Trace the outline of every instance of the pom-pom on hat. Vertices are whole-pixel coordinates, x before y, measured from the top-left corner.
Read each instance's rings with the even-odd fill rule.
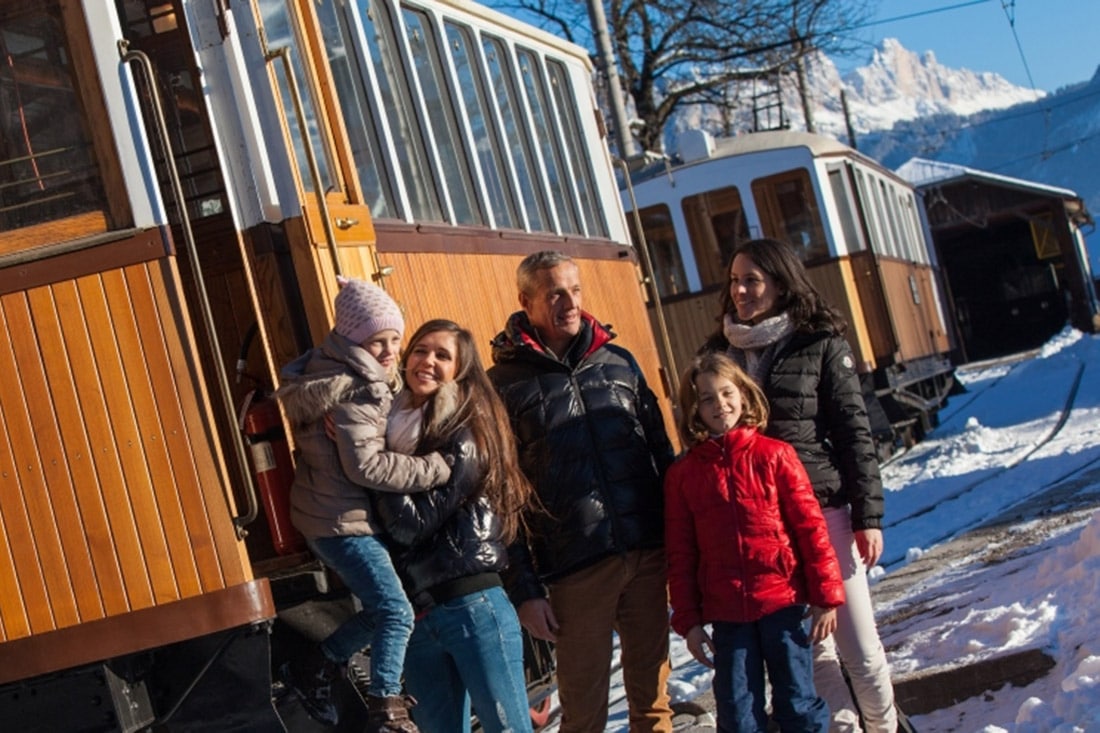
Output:
[[[334,330],[356,344],[360,344],[375,334],[385,330],[392,329],[403,335],[405,325],[399,306],[384,290],[363,280],[338,277],[337,281],[341,288],[334,300],[335,318]]]

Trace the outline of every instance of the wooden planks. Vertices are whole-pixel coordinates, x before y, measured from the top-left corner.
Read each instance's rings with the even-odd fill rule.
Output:
[[[212,418],[172,259],[162,259],[111,269],[0,296],[0,369],[7,375],[0,388],[0,641],[17,639],[191,597],[248,581],[251,575],[242,544],[235,536],[227,494],[228,479],[212,428]]]

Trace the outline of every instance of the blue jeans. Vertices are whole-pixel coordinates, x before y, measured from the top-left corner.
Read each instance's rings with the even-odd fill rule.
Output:
[[[322,642],[322,650],[332,661],[343,664],[354,654],[370,645],[370,680],[368,694],[381,697],[399,695],[402,690],[401,679],[407,647],[414,623],[413,611],[385,546],[374,536],[339,536],[315,538],[308,541],[312,550],[322,562],[336,572],[363,606],[362,610],[347,620]]]
[[[471,705],[486,733],[529,733],[532,729],[524,672],[521,628],[516,613],[502,588],[493,587],[439,604],[417,621],[409,645],[405,670],[407,691],[418,700],[411,712],[415,723],[425,733],[469,733]]]
[[[768,727],[765,707],[765,667],[772,686],[773,719],[784,733],[827,732],[830,721],[828,706],[814,691],[811,643],[804,622],[805,605],[795,605],[780,610],[751,623],[713,623],[715,671],[713,685],[716,701],[718,730],[724,733],[763,733]]]

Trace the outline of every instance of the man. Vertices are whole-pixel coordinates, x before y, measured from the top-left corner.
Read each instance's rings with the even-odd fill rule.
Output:
[[[521,307],[494,341],[491,377],[509,410],[522,466],[543,505],[527,512],[528,538],[512,548],[509,588],[523,625],[533,636],[555,642],[563,733],[602,733],[606,726],[613,632],[618,632],[631,733],[672,731],[667,690],[669,627],[663,541],[662,478],[674,456],[656,399],[630,352],[610,343],[614,335],[583,310],[579,269],[569,256],[545,250],[526,257],[516,271]]]

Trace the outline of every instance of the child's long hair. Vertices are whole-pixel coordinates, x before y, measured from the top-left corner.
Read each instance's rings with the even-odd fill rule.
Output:
[[[699,415],[699,403],[696,381],[699,375],[707,373],[728,379],[741,392],[742,412],[739,423],[762,430],[766,427],[769,411],[767,400],[761,389],[735,361],[723,353],[711,352],[694,358],[691,364],[683,373],[680,385],[680,413],[679,428],[682,439],[687,446],[694,446],[710,438],[709,430]]]
[[[456,369],[453,387],[445,390],[454,400],[442,410],[436,399],[444,392],[437,392],[429,402],[425,414],[425,430],[422,443],[433,448],[443,445],[460,429],[469,428],[485,470],[480,493],[487,497],[503,528],[505,541],[511,543],[523,525],[523,514],[533,496],[532,486],[519,467],[515,439],[506,409],[492,385],[480,360],[471,333],[456,323],[446,319],[433,319],[421,325],[411,337],[401,360],[401,371],[405,372],[408,358],[419,340],[432,333],[443,332],[454,334],[456,342]]]

